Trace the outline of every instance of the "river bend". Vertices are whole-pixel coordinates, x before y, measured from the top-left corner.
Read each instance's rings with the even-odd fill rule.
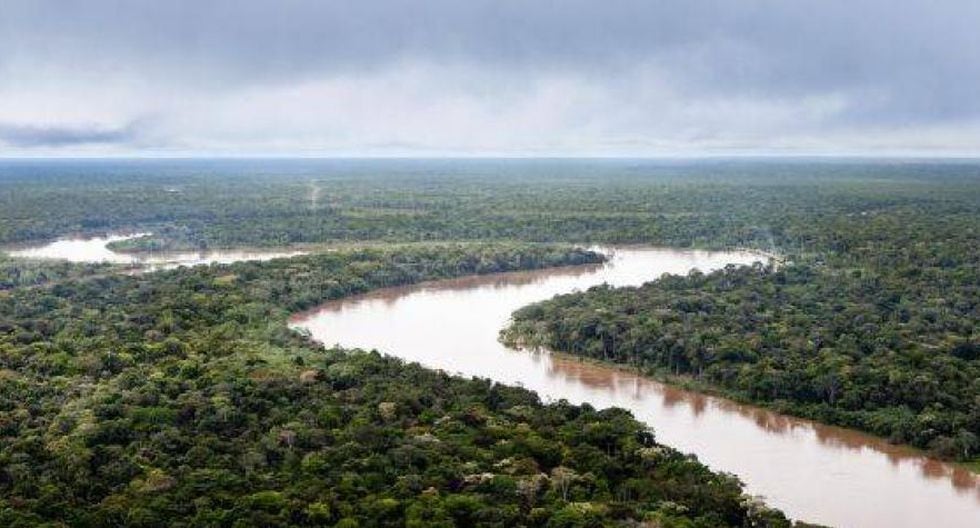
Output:
[[[971,472],[861,433],[782,415],[770,411],[664,385],[621,369],[585,362],[556,354],[508,349],[497,340],[512,311],[530,303],[602,283],[618,286],[642,284],[666,273],[685,273],[694,267],[706,272],[730,263],[747,264],[760,258],[750,253],[685,251],[665,249],[621,248],[607,264],[463,278],[381,290],[332,302],[292,318],[291,327],[306,330],[322,344],[373,349],[436,369],[523,386],[540,394],[546,400],[566,399],[574,403],[588,402],[597,407],[622,406],[653,427],[659,441],[694,455],[714,469],[734,473],[745,482],[748,493],[760,495],[793,518],[842,527],[980,527],[980,480]]]

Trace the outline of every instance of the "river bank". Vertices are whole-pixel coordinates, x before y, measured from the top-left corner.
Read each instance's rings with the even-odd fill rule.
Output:
[[[614,286],[637,284],[658,278],[662,272],[685,273],[694,266],[705,272],[732,263],[751,263],[755,255],[618,248],[607,265],[589,270],[555,270],[448,281],[381,291],[325,304],[318,310],[293,317],[291,327],[304,330],[321,343],[376,350],[454,374],[481,377],[534,390],[544,399],[586,403],[599,407],[623,407],[654,428],[660,441],[695,455],[712,468],[737,474],[749,489],[794,518],[840,526],[920,526],[935,521],[934,513],[942,510],[946,526],[971,526],[980,512],[980,487],[965,470],[855,431],[824,425],[725,399],[668,386],[624,370],[570,360],[559,355],[517,351],[506,348],[496,339],[514,309],[551,296],[607,282]]]

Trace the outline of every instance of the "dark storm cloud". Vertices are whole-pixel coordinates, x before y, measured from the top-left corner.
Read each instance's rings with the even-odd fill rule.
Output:
[[[97,126],[79,127],[17,125],[0,123],[0,144],[22,147],[57,147],[98,144],[129,144],[138,138],[138,127],[135,123],[118,128],[106,128]]]
[[[602,84],[612,99],[634,100],[647,86],[636,78],[649,72],[692,101],[763,101],[789,105],[807,98],[840,98],[848,102],[846,111],[825,117],[818,125],[831,129],[856,125],[891,127],[969,122],[980,117],[980,2],[973,0],[562,0],[263,0],[61,0],[4,0],[0,10],[0,86],[26,69],[69,78],[98,73],[145,80],[159,86],[217,92],[231,87],[279,85],[313,79],[367,76],[406,61],[470,67],[514,83],[547,75],[573,75]]]

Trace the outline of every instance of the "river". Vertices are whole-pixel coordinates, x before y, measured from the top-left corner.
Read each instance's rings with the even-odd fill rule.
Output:
[[[382,290],[329,303],[292,318],[291,327],[306,330],[321,343],[373,349],[432,368],[519,385],[537,392],[546,400],[565,399],[575,403],[588,402],[597,408],[615,406],[629,409],[639,419],[652,426],[659,441],[694,455],[714,469],[736,474],[745,482],[748,493],[759,495],[792,518],[841,527],[980,527],[980,478],[965,469],[923,456],[919,453],[861,433],[777,414],[763,409],[668,386],[620,369],[544,352],[510,350],[499,343],[498,336],[514,310],[535,301],[603,283],[619,286],[640,284],[666,273],[684,273],[695,267],[705,272],[732,263],[749,263],[759,258],[751,253],[684,251],[665,249],[620,248],[608,264],[471,277]]]
[[[304,251],[220,249],[213,250],[189,251],[115,252],[108,248],[107,244],[114,242],[139,238],[150,233],[136,233],[132,234],[115,234],[93,237],[68,237],[41,244],[30,244],[1,248],[10,257],[36,259],[58,259],[82,263],[104,262],[129,266],[139,271],[151,271],[186,266],[217,263],[228,263],[251,260],[265,260],[302,255]]]

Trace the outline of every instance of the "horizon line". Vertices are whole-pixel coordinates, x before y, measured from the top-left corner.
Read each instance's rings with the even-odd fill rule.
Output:
[[[0,152],[0,161],[88,161],[111,160],[126,161],[179,160],[270,160],[351,161],[355,160],[449,161],[509,160],[518,161],[550,160],[589,161],[743,161],[759,160],[814,161],[827,160],[894,161],[980,161],[980,154],[892,153],[756,153],[641,155],[529,155],[498,154],[412,155],[386,155],[382,154],[344,155],[256,153],[222,153],[148,154],[143,153],[87,155],[83,154],[49,155],[7,155]]]

